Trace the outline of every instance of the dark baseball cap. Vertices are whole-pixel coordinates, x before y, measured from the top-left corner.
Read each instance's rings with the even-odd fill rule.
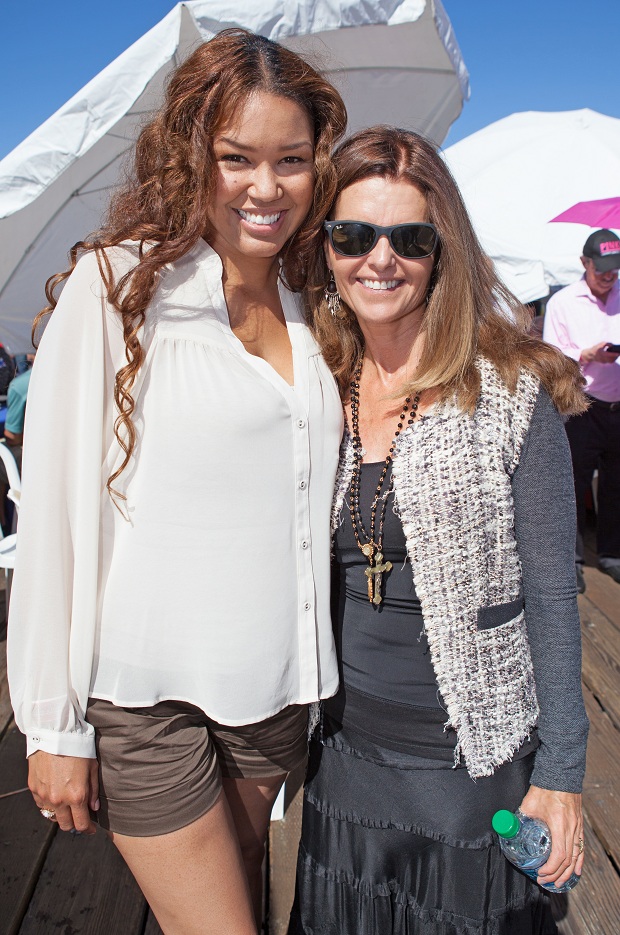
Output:
[[[620,237],[609,229],[600,229],[589,236],[583,247],[583,256],[593,259],[595,268],[600,272],[606,272],[611,270],[620,269]]]

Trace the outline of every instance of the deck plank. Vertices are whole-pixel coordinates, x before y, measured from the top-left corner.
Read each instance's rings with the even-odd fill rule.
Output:
[[[18,935],[46,935],[63,931],[72,935],[142,935],[147,911],[147,906],[134,879],[119,853],[104,831],[100,830],[94,835],[57,834],[50,848],[37,885]]]
[[[0,795],[7,796],[0,799],[0,919],[0,935],[51,935],[60,931],[86,935],[142,935],[147,909],[144,898],[119,853],[103,831],[94,836],[72,835],[58,832],[56,824],[43,820],[29,792],[6,795],[27,786],[25,737],[12,725],[0,745]]]
[[[584,574],[586,585],[586,596],[613,624],[618,632],[616,640],[620,639],[620,585],[607,575],[591,565],[585,565]],[[592,552],[587,552],[588,561],[596,559],[591,558]]]
[[[609,716],[616,728],[620,730],[620,633],[606,615],[602,614],[589,598],[580,597],[580,614],[582,623],[583,679],[588,688]]]
[[[620,776],[620,736],[609,717],[602,709],[588,689],[584,687],[584,698],[590,723],[586,774],[584,784],[584,811],[592,828],[605,850],[611,857],[616,867],[620,866],[620,815],[618,789],[618,776]]]
[[[15,935],[37,882],[40,870],[57,829],[55,824],[42,819],[29,792],[14,792],[25,787],[27,783],[27,767],[25,755],[25,739],[13,725],[7,731],[0,744],[0,833],[0,935]]]
[[[2,738],[13,718],[13,713],[9,696],[7,675],[6,652],[6,639],[0,641],[0,738]]]
[[[587,860],[584,866],[583,878],[576,888],[567,894],[553,898],[554,915],[558,924],[560,935],[613,935],[620,927],[620,880],[603,847],[586,820],[584,827]]]

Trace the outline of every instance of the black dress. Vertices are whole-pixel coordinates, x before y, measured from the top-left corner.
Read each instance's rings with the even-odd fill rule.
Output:
[[[342,681],[338,694],[324,703],[322,720],[311,742],[295,900],[289,935],[552,935],[558,931],[551,916],[549,896],[504,858],[491,827],[492,814],[499,808],[516,809],[527,790],[538,740],[534,733],[512,759],[489,777],[473,781],[463,766],[454,767],[455,733],[443,730],[447,718],[436,681],[406,551],[404,533],[389,499],[385,515],[384,554],[394,567],[384,579],[384,600],[378,609],[368,602],[365,571],[368,563],[355,543],[346,505],[335,542],[336,573],[333,614]],[[362,465],[360,503],[369,505],[383,465]]]

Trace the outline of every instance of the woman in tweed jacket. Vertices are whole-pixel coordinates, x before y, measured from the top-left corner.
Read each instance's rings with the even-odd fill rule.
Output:
[[[456,185],[434,147],[416,134],[383,126],[358,132],[335,152],[339,194],[326,224],[325,253],[317,261],[308,314],[325,356],[340,385],[347,421],[333,508],[335,591],[332,605],[342,684],[337,695],[326,702],[312,741],[292,931],[312,935],[474,935],[547,935],[556,931],[546,892],[505,861],[490,823],[494,810],[518,808],[549,823],[554,847],[539,876],[540,883],[563,884],[583,863],[581,796],[587,729],[580,683],[580,641],[573,554],[575,512],[570,460],[561,416],[584,408],[577,368],[553,349],[525,333],[522,308],[498,281],[477,240]]]

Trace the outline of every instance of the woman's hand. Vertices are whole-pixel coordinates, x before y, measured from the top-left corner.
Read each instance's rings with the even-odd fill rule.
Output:
[[[524,814],[544,820],[551,831],[552,849],[548,861],[538,869],[538,881],[543,884],[551,882],[558,886],[563,885],[573,873],[581,875],[584,856],[582,847],[583,833],[582,799],[580,794],[547,790],[531,785],[519,808]]]
[[[28,784],[38,807],[53,811],[60,828],[65,831],[74,830],[88,834],[95,834],[97,825],[90,819],[89,809],[96,812],[99,808],[98,791],[98,763],[96,759],[48,754],[42,751],[37,751],[28,758],[29,774]]]

